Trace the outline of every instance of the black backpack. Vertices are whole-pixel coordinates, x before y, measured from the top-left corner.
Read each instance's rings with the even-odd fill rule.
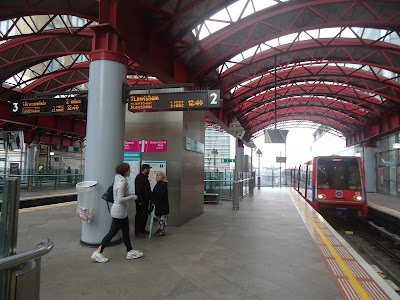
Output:
[[[108,203],[114,203],[113,192],[113,183],[106,191],[102,196],[102,200],[103,198],[106,202],[107,200],[107,206],[109,211],[110,211]]]

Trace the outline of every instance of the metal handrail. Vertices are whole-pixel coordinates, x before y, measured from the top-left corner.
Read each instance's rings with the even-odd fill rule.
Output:
[[[203,181],[208,182],[230,182],[234,183],[236,181],[232,180],[210,180],[206,179]],[[246,181],[251,181],[249,180],[253,179],[253,177],[250,178],[240,179],[236,182],[238,183]]]
[[[45,255],[46,254],[51,251],[54,245],[53,243],[54,242],[49,239],[44,239],[33,249],[25,252],[7,257],[0,259],[0,271],[6,270],[17,266],[21,264],[38,258]]]

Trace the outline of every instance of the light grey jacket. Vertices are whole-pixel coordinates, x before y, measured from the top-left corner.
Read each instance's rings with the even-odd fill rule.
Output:
[[[122,219],[126,218],[128,214],[127,210],[128,206],[128,201],[133,199],[135,195],[129,195],[128,183],[124,177],[120,174],[116,174],[115,177],[113,188],[114,203],[113,204],[110,213],[113,218]]]

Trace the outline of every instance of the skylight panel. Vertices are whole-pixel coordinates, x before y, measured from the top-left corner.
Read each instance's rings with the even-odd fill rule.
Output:
[[[247,2],[247,0],[240,0],[236,2],[227,7],[228,12],[231,18],[232,22],[236,22],[239,18],[243,11]]]
[[[280,44],[282,45],[289,44],[296,40],[297,39],[298,33],[294,33],[292,34],[286,35],[279,38]]]
[[[230,17],[227,10],[225,8],[215,14],[209,19],[213,20],[217,20],[229,22],[231,21]]]
[[[255,46],[251,48],[246,50],[243,53],[242,51],[243,57],[243,59],[246,59],[255,55],[256,51],[258,48],[258,46]]]
[[[212,33],[217,31],[229,25],[228,23],[219,21],[207,20],[204,22],[208,29],[208,32]]]
[[[311,40],[312,38],[310,35],[303,31],[303,32],[300,33],[299,37],[299,41]]]
[[[271,0],[253,0],[253,3],[256,11],[258,11],[275,5],[276,3],[277,5],[277,1]]]
[[[273,39],[265,43],[266,44],[273,48],[273,47],[277,47],[281,44],[279,44],[279,40],[280,39],[276,38],[274,39]]]
[[[210,33],[207,27],[208,26],[206,26],[202,24],[201,28],[200,26],[199,38],[200,40],[205,38],[206,37],[210,35]]]
[[[240,62],[244,59],[242,53],[239,54],[229,60],[230,62],[234,62],[235,64]]]
[[[241,17],[242,18],[244,18],[254,13],[255,12],[252,4],[251,3],[250,1],[247,6],[246,6],[244,11]]]
[[[357,37],[353,31],[349,28],[346,28],[341,32],[340,37],[345,38],[357,38]]]
[[[320,29],[319,39],[320,38],[332,38],[339,34],[341,30],[341,28],[336,27],[334,28],[326,28]]]

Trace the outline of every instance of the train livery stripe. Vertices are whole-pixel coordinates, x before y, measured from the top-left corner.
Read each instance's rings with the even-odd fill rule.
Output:
[[[55,204],[50,205],[42,206],[31,208],[20,209],[19,212],[20,213],[35,211],[43,210],[52,208],[68,206],[72,205],[76,205],[77,203],[77,201],[73,201],[71,202]]]
[[[290,189],[293,202],[299,211],[310,233],[322,256],[337,283],[340,290],[345,299],[391,299],[371,276],[345,248],[339,240],[332,233],[325,230],[327,228],[320,216],[312,208],[309,213],[292,189]]]

